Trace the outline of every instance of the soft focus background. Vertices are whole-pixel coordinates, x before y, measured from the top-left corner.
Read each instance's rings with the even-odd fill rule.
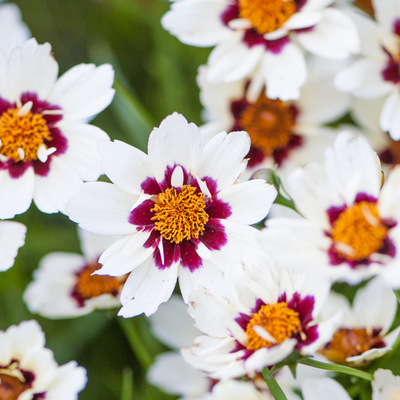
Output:
[[[206,61],[210,49],[199,49],[184,45],[163,30],[160,24],[161,16],[169,9],[169,2],[157,0],[17,0],[23,19],[39,43],[49,42],[52,46],[55,59],[59,62],[60,75],[78,63],[113,64],[117,78],[115,86],[118,92],[112,105],[91,122],[106,131],[112,139],[119,139],[146,150],[147,137],[152,127],[158,125],[163,118],[174,111],[179,111],[190,121],[201,123],[201,109],[196,82],[197,67]],[[25,246],[20,249],[14,267],[0,275],[0,329],[4,330],[9,326],[34,317],[38,320],[46,334],[47,340],[46,346],[54,351],[56,360],[61,364],[74,360],[87,369],[89,381],[86,388],[78,397],[83,400],[144,399],[167,399],[172,397],[163,394],[145,382],[143,369],[131,350],[124,333],[134,327],[139,330],[151,354],[164,350],[150,335],[145,317],[126,320],[116,317],[118,309],[107,312],[97,312],[76,319],[53,321],[31,315],[22,300],[22,294],[39,262],[44,255],[52,251],[80,252],[76,226],[64,214],[48,215],[40,213],[33,204],[29,211],[14,219],[24,223],[28,229]]]

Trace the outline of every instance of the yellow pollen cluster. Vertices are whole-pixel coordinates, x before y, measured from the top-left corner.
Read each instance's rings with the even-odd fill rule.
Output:
[[[353,207],[345,209],[340,215],[338,219],[333,223],[332,236],[335,246],[335,250],[340,256],[350,260],[360,261],[367,258],[373,253],[377,251],[383,246],[383,242],[386,237],[388,228],[382,224],[379,218],[378,211],[376,204],[365,201],[353,204]]]
[[[249,20],[252,24],[254,29],[261,35],[272,32],[280,28],[296,11],[296,6],[294,0],[239,0],[239,17]]]
[[[286,302],[281,302],[273,305],[263,305],[257,314],[254,314],[247,326],[246,331],[248,341],[247,344],[247,349],[252,350],[257,350],[263,347],[269,347],[275,344],[279,344],[289,338],[294,334],[300,332],[301,328],[301,324],[298,312],[288,308]],[[265,329],[275,340],[275,342],[271,342],[264,339],[257,334],[253,328],[255,326],[259,326]]]
[[[20,117],[18,108],[10,108],[0,116],[0,139],[1,141],[0,154],[12,159],[16,162],[21,161],[20,155],[17,149],[22,149],[24,156],[23,161],[29,161],[36,160],[39,147],[43,144],[45,140],[51,140],[52,138],[47,123],[41,113],[34,114],[30,111]]]
[[[252,145],[261,151],[265,155],[271,155],[275,150],[284,148],[288,143],[292,134],[294,123],[294,118],[290,103],[279,100],[274,100],[267,98],[263,92],[255,103],[249,104],[243,112],[240,118],[239,122],[243,129],[249,133],[251,139]]]
[[[93,275],[91,274],[102,266],[97,263],[93,263],[88,265],[77,275],[77,283],[75,287],[76,292],[80,295],[82,299],[88,299],[99,296],[103,294],[111,294],[117,291],[122,285],[128,276],[124,276],[122,280],[120,277],[114,277],[106,275]]]
[[[27,383],[22,373],[18,368],[17,363],[9,365],[9,367],[0,369],[0,400],[16,400],[19,398],[20,394],[27,390],[31,387],[31,384]]]
[[[345,364],[347,358],[359,355],[368,350],[375,347],[378,343],[382,342],[382,336],[372,336],[365,328],[351,329],[343,328],[336,331],[331,341],[323,348],[318,351],[327,358],[334,363]]]
[[[204,193],[196,193],[196,188],[189,185],[183,185],[179,194],[174,188],[167,188],[164,193],[159,194],[157,202],[152,210],[156,215],[151,219],[155,221],[155,229],[159,231],[164,238],[179,245],[184,239],[198,238],[203,232],[206,224],[209,218],[205,210]]]

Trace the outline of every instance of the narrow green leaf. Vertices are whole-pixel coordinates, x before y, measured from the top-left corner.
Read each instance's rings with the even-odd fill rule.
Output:
[[[287,398],[283,391],[275,379],[272,373],[271,375],[269,370],[266,366],[262,372],[262,374],[267,384],[269,389],[275,400],[287,400]]]
[[[322,362],[309,358],[299,359],[299,363],[321,369],[333,371],[349,375],[358,377],[369,381],[373,381],[373,377],[370,373],[353,368],[346,366],[335,364],[331,364]]]

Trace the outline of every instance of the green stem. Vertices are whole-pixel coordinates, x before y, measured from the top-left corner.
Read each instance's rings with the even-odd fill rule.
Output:
[[[333,371],[343,373],[349,375],[355,376],[369,381],[373,381],[373,377],[370,373],[353,368],[346,366],[335,364],[331,364],[322,362],[309,358],[299,359],[298,363],[321,369]]]
[[[125,319],[121,317],[117,317],[117,320],[125,335],[128,341],[133,352],[137,358],[143,368],[148,369],[152,365],[153,361],[153,357],[149,352],[146,345],[143,341],[138,329],[137,321],[133,319]]]
[[[273,375],[266,366],[262,372],[264,379],[267,384],[269,389],[275,400],[287,400],[287,398],[283,391],[275,379]]]
[[[275,200],[275,204],[277,204],[290,208],[295,211],[297,212],[296,208],[293,201],[289,199],[286,198],[279,193],[278,194]]]

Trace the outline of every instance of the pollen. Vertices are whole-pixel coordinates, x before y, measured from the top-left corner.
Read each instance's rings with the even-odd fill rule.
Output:
[[[30,161],[38,159],[38,153],[39,147],[43,144],[45,140],[52,140],[51,134],[46,121],[41,113],[23,112],[17,108],[10,108],[0,116],[0,154],[12,159],[16,162],[21,161]]]
[[[369,256],[383,247],[383,242],[387,235],[388,228],[380,221],[376,204],[365,201],[362,201],[346,209],[340,214],[338,219],[333,223],[332,236],[335,251],[342,257],[351,260],[361,261],[368,258]]]
[[[189,240],[193,238],[198,238],[205,231],[205,225],[210,217],[205,210],[205,203],[203,193],[196,193],[196,188],[189,185],[183,185],[179,194],[174,188],[167,188],[165,192],[159,194],[157,202],[152,210],[156,215],[151,219],[155,221],[155,229],[159,231],[164,238],[169,241],[178,244],[185,240]]]
[[[263,305],[258,313],[252,315],[252,317],[246,328],[247,340],[247,349],[255,351],[263,347],[270,347],[275,344],[280,344],[293,335],[301,331],[301,324],[298,312],[292,309],[288,308],[286,302],[282,302],[272,305]],[[258,326],[266,330],[274,340],[269,341],[259,336],[253,328],[254,326]]]
[[[263,92],[259,97],[256,102],[249,104],[241,114],[239,122],[244,130],[248,131],[253,146],[260,150],[266,156],[271,155],[274,150],[285,148],[289,141],[293,133],[294,117],[290,102],[284,102],[280,100],[274,100],[267,98]]]
[[[378,347],[382,347],[382,337],[378,335],[369,332],[364,328],[352,329],[342,328],[336,331],[331,341],[323,348],[319,350],[319,353],[323,355],[332,362],[342,364],[346,364],[346,358],[357,356],[368,350]]]
[[[239,0],[239,17],[249,20],[252,24],[254,29],[261,35],[272,32],[280,28],[296,11],[296,3],[292,0]]]
[[[85,267],[81,269],[77,275],[77,281],[74,290],[74,292],[80,299],[85,300],[105,294],[110,294],[114,295],[119,292],[120,288],[126,279],[125,275],[121,280],[121,277],[114,277],[106,275],[91,275],[102,266],[96,262],[85,265]]]

